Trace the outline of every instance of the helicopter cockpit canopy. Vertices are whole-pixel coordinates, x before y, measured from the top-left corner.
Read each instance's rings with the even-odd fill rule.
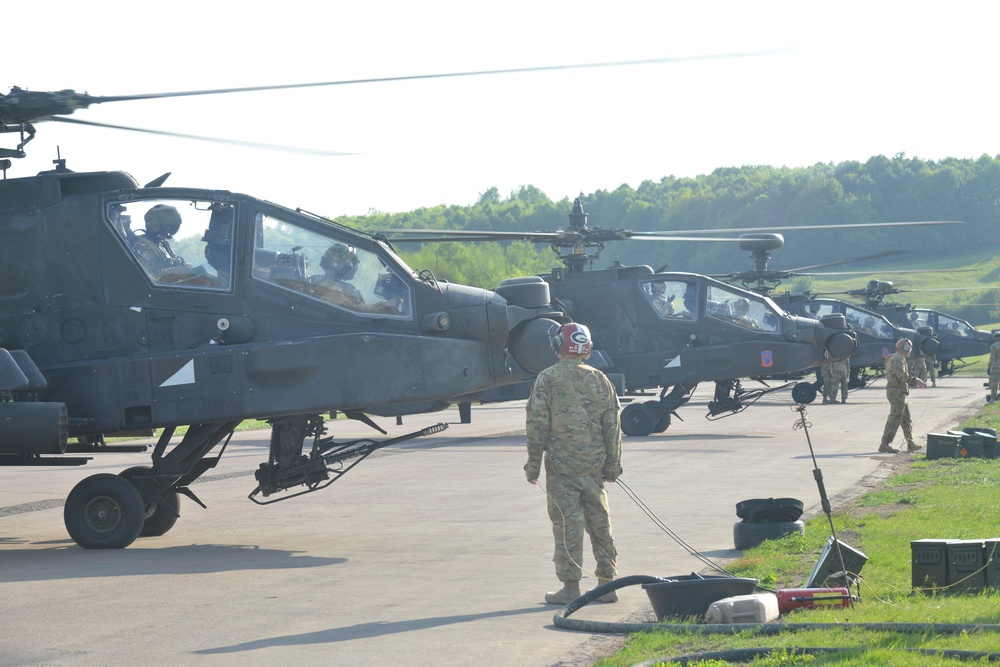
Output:
[[[826,301],[821,298],[808,302],[806,309],[809,315],[818,319],[836,313],[843,313],[848,324],[856,330],[876,338],[888,340],[893,340],[896,336],[893,325],[883,316],[875,312],[857,308],[840,301]]]
[[[915,321],[912,316],[916,315],[916,321],[922,326],[933,326],[938,333],[963,338],[976,339],[976,329],[966,321],[955,318],[936,311],[918,308],[911,312],[911,321]]]
[[[110,201],[105,208],[106,219],[127,247],[150,281],[154,284],[196,290],[230,290],[232,277],[234,206],[218,202],[164,199],[151,199],[138,201]]]
[[[412,295],[405,281],[374,252],[302,227],[292,222],[261,214],[256,219],[253,274],[256,278],[283,288],[311,296],[334,306],[358,313],[408,317],[411,312]]]
[[[778,307],[766,297],[743,291],[737,291],[718,285],[709,284],[707,298],[707,314],[711,317],[751,330],[778,333],[780,329],[780,317]]]
[[[407,267],[384,245],[385,254],[399,261],[392,265],[371,249],[356,247],[349,238],[338,239],[335,229],[321,233],[290,220],[260,213],[255,216],[252,258],[252,277],[280,288],[313,298],[329,306],[368,316],[411,318],[413,296],[409,284],[399,272]],[[236,205],[227,202],[166,198],[107,202],[105,209],[106,219],[152,284],[163,288],[220,291],[233,291],[232,267],[236,265]]]
[[[705,315],[745,329],[768,332],[780,332],[780,315],[777,307],[768,298],[741,290],[729,289],[720,285],[708,284]],[[640,291],[661,319],[698,320],[698,282],[655,276],[640,282]]]

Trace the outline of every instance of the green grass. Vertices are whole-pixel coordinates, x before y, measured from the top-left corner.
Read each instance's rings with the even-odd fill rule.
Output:
[[[954,459],[927,460],[920,458],[884,481],[880,488],[833,512],[832,520],[838,539],[864,552],[867,557],[860,585],[860,599],[853,608],[803,609],[784,615],[781,621],[792,623],[843,624],[849,623],[1000,624],[1000,591],[989,590],[966,594],[943,591],[918,592],[912,588],[911,541],[919,539],[1000,539],[997,500],[1000,495],[1000,460]],[[903,649],[956,649],[979,652],[1000,652],[1000,633],[931,634],[885,632],[846,627],[762,635],[747,630],[737,635],[699,635],[662,631],[630,635],[622,651],[597,663],[597,667],[622,667],[653,659],[701,652],[762,647],[789,649],[796,647],[855,647],[851,653],[809,656],[778,652],[764,658],[736,664],[767,665],[909,666],[970,664],[960,659],[916,654]],[[793,535],[754,547],[726,568],[739,576],[754,577],[771,590],[803,587],[831,532],[830,519],[824,514],[807,522],[805,536]],[[989,405],[963,425],[1000,429],[1000,406]],[[716,661],[689,663],[707,666],[734,664]]]

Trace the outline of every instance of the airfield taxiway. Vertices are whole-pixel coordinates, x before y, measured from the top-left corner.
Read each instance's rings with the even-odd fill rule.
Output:
[[[551,562],[552,540],[542,488],[524,481],[524,408],[520,403],[473,407],[473,424],[454,423],[446,432],[380,451],[327,490],[262,507],[249,502],[254,470],[267,456],[267,432],[238,432],[220,465],[191,487],[209,507],[205,510],[182,498],[181,519],[165,537],[141,538],[125,550],[87,551],[70,541],[62,522],[62,504],[71,487],[88,474],[118,471],[148,461],[144,454],[105,454],[81,468],[0,468],[0,664],[81,666],[168,663],[191,665],[479,665],[483,667],[590,665],[619,646],[621,637],[560,630],[552,624],[557,607],[542,604],[542,594],[557,587]],[[739,554],[732,547],[736,503],[747,498],[792,497],[802,500],[811,516],[821,512],[812,456],[787,392],[772,394],[740,414],[715,421],[703,419],[711,388],[704,386],[665,433],[645,438],[624,437],[623,480],[685,542],[720,563]],[[809,435],[829,494],[835,505],[877,482],[892,456],[875,453],[888,408],[882,382],[851,394],[847,404],[808,406]],[[675,576],[704,570],[706,566],[671,539],[614,484],[608,487],[621,575]],[[943,378],[936,388],[913,391],[909,401],[921,443],[925,434],[956,427],[984,401],[983,378]],[[623,588],[619,604],[584,606],[573,618],[606,621],[649,621],[654,617],[643,589]],[[441,421],[458,422],[455,409],[436,414],[378,421],[392,436]],[[337,438],[373,437],[373,432],[358,422],[331,423]],[[584,571],[594,568],[589,546],[585,551]],[[581,585],[596,585],[590,574]]]

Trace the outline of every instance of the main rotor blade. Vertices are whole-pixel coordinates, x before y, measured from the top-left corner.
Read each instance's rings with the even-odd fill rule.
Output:
[[[854,275],[868,275],[891,274],[940,273],[969,272],[975,269],[964,268],[962,269],[912,269],[890,270],[849,271],[839,272],[827,272],[808,274],[799,274],[802,275],[825,276]]]
[[[562,65],[555,65],[415,75],[406,75],[321,82],[243,87],[116,96],[88,96],[89,103],[94,103],[177,97],[294,89],[405,81],[537,72],[620,67],[698,61],[758,57],[784,53],[785,49],[769,50],[738,52],[672,57]]]
[[[851,229],[887,227],[962,224],[962,221],[911,221],[909,222],[852,223],[821,225],[784,226],[745,228],[711,229],[679,230],[669,230],[665,233],[674,234],[718,234],[768,232],[781,233],[800,230]],[[656,234],[660,232],[634,232],[635,237]]]
[[[577,241],[585,243],[596,243],[614,240],[626,240],[638,234],[627,230],[609,230],[597,228],[589,228],[582,231],[517,232],[416,229],[378,229],[369,231],[386,235],[394,242],[440,242],[521,240],[539,243],[572,243]],[[688,236],[673,236],[657,233],[643,238],[649,240],[655,240],[709,242],[739,242],[739,237],[723,238],[719,237],[703,238]],[[410,234],[422,234],[427,236],[406,236]]]
[[[805,266],[787,270],[790,273],[795,273],[844,264],[855,263],[866,261],[873,259],[878,259],[901,254],[906,254],[912,251],[906,251],[898,250],[896,251],[887,251],[852,259],[837,261],[814,265],[809,266]]]
[[[302,154],[325,156],[340,156],[357,155],[359,153],[331,151],[268,144],[203,136],[141,128],[82,120],[57,116],[51,116],[44,120],[49,121],[114,129],[144,133],[156,135],[190,139],[215,143]]]

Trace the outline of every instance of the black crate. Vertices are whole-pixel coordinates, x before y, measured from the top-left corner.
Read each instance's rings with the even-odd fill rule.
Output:
[[[927,592],[947,586],[948,578],[948,563],[946,545],[952,540],[930,539],[922,539],[910,541],[911,551],[912,587]]]
[[[948,581],[949,591],[956,592],[981,591],[985,586],[986,578],[984,556],[984,540],[952,540],[947,543],[946,547],[948,562]]]
[[[986,587],[1000,590],[1000,538],[993,538],[984,541],[984,560],[986,564]]]
[[[962,436],[957,434],[935,434],[931,433],[927,435],[927,444],[926,459],[955,458],[958,456],[958,452],[961,442]]]

